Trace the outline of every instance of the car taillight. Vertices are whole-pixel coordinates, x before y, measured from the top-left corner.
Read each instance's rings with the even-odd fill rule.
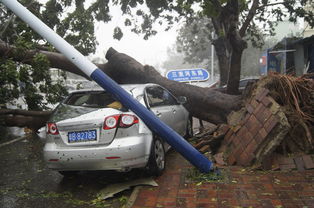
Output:
[[[119,127],[126,128],[132,126],[134,124],[139,123],[139,119],[135,116],[133,115],[123,114],[122,113],[120,122]]]
[[[103,129],[107,130],[111,129],[116,128],[120,117],[120,115],[114,115],[112,116],[106,117],[104,123]]]
[[[131,126],[134,124],[139,123],[139,119],[136,116],[127,114],[123,114],[119,115],[115,115],[111,116],[105,118],[103,129],[106,130],[112,129],[117,127],[126,128],[127,128]]]
[[[59,133],[57,127],[55,123],[47,123],[47,133],[53,135],[58,135]]]

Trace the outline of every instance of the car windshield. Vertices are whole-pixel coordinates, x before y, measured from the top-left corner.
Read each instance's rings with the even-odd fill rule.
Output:
[[[103,91],[88,91],[84,92],[78,92],[74,93],[69,97],[65,100],[64,104],[76,106],[90,107],[93,108],[100,108],[109,107],[118,109],[122,108],[122,106],[120,102],[113,98],[110,94]]]

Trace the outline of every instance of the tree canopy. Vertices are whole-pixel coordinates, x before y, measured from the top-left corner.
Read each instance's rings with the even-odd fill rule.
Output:
[[[221,80],[221,84],[228,83],[227,93],[236,94],[241,72],[241,60],[243,52],[247,46],[247,41],[249,38],[254,45],[263,45],[262,36],[267,35],[272,35],[274,32],[274,26],[280,21],[287,19],[292,22],[297,22],[298,18],[302,18],[309,23],[310,26],[314,26],[314,15],[313,10],[307,8],[313,8],[313,1],[309,0],[287,0],[283,1],[271,0],[210,0],[206,1],[198,0],[179,0],[145,1],[141,0],[127,1],[131,4],[125,5],[125,1],[114,1],[115,4],[121,4],[121,8],[127,16],[126,20],[127,26],[133,26],[132,31],[139,33],[144,33],[144,39],[156,33],[154,24],[164,25],[166,29],[180,21],[184,21],[188,24],[196,18],[204,19],[208,19],[208,23],[204,22],[205,25],[212,24],[217,38],[213,40],[218,57]],[[131,21],[132,18],[142,17],[142,21]],[[119,39],[124,32],[119,27]],[[147,6],[143,9],[137,9],[144,5]]]

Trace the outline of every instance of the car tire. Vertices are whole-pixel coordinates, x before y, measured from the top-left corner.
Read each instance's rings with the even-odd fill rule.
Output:
[[[186,133],[184,137],[185,139],[189,139],[189,138],[193,137],[193,131],[192,118],[189,118],[187,122],[186,131]]]
[[[59,173],[65,177],[69,177],[77,175],[78,171],[58,171]]]
[[[151,149],[150,157],[148,163],[148,170],[150,175],[159,176],[161,175],[165,168],[165,163],[166,165],[165,158],[165,152],[164,148],[163,143],[160,138],[155,138],[153,141]]]

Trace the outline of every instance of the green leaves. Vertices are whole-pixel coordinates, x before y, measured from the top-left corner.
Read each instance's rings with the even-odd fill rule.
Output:
[[[19,98],[18,79],[18,74],[15,67],[15,63],[10,59],[5,61],[5,63],[0,57],[0,72],[1,70],[0,77],[0,105],[5,105],[6,103],[10,103],[15,99]]]
[[[217,17],[220,13],[220,8],[219,8],[212,3],[212,1],[204,1],[202,5],[203,10],[202,12],[205,16],[210,17]]]

